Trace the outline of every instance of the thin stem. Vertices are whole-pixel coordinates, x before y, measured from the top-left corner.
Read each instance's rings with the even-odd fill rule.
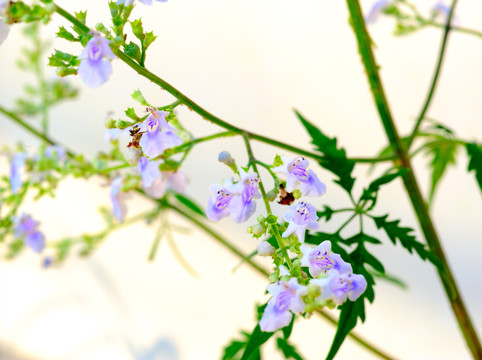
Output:
[[[170,203],[164,205],[201,229],[222,245],[228,249],[234,254],[242,259],[261,275],[265,277],[269,277],[269,272],[257,264],[250,258],[240,250],[233,245],[221,235],[203,222],[199,220],[197,215],[186,211]],[[356,332],[352,331],[347,335],[364,348],[383,359],[389,360],[393,360],[393,358],[360,336]],[[316,312],[322,317],[335,326],[337,325],[337,320],[331,315],[325,311],[321,310]]]
[[[215,139],[217,138],[226,137],[238,136],[239,134],[231,132],[232,131],[227,131],[223,132],[210,135],[204,137],[196,138],[188,142],[186,142],[178,146],[164,150],[163,157],[168,157],[174,154],[185,151],[187,149],[188,149],[197,144]]]
[[[155,236],[149,253],[148,260],[149,261],[151,262],[155,260],[155,257],[157,253],[157,251],[163,236],[164,224],[164,220],[162,214],[160,219],[158,228],[156,230]]]
[[[437,62],[430,87],[428,92],[424,103],[420,112],[418,116],[414,127],[407,141],[406,147],[406,151],[408,152],[412,143],[415,138],[427,111],[429,107],[435,91],[442,66],[444,58],[449,33],[451,29],[451,23],[458,0],[453,0],[451,6],[449,14],[448,14],[444,29],[444,32],[440,48]]]
[[[340,234],[341,231],[355,218],[357,214],[355,213],[354,213],[339,227],[335,234]]]
[[[272,214],[268,198],[267,197],[266,192],[257,167],[257,161],[253,153],[249,140],[248,135],[245,133],[243,137],[245,143],[249,158],[249,162],[252,167],[257,174],[260,180],[259,184],[259,188],[262,195],[268,216]],[[273,231],[275,238],[282,253],[290,269],[293,267],[292,262],[283,243],[282,237],[279,232],[278,225],[276,224],[269,224]]]
[[[474,29],[451,25],[450,27],[452,31],[473,35],[478,37],[482,37],[482,32]],[[446,24],[439,23],[432,21],[427,21],[426,24],[437,28],[441,28],[445,29],[446,28]]]
[[[408,154],[402,143],[391,114],[379,74],[379,68],[375,60],[371,45],[372,43],[367,31],[361,9],[358,0],[346,0],[350,15],[351,22],[356,38],[359,50],[368,79],[373,97],[388,139],[399,159],[400,165],[408,171],[401,177],[430,250],[435,254],[439,261],[437,270],[447,296],[469,349],[475,359],[482,359],[482,349],[474,327],[465,306],[447,261],[424,199],[414,175]]]

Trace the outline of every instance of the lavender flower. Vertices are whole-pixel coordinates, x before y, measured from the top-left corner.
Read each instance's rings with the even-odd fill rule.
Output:
[[[365,17],[365,22],[368,24],[372,24],[376,22],[381,12],[389,6],[392,0],[377,0],[372,6],[370,10],[366,16]]]
[[[127,212],[127,206],[124,201],[125,195],[121,191],[123,181],[122,177],[118,177],[111,183],[111,188],[110,195],[113,207],[113,211],[114,215],[119,222],[121,222],[125,219]]]
[[[291,321],[292,317],[292,313],[304,313],[305,307],[302,297],[307,294],[307,286],[299,285],[297,278],[292,278],[288,281],[279,281],[268,286],[267,289],[272,296],[266,307],[263,315],[259,323],[261,330],[265,332],[273,332],[288,325]]]
[[[329,240],[324,241],[315,248],[311,246],[303,244],[300,248],[303,254],[300,265],[309,267],[309,272],[315,279],[319,274],[324,273],[331,269],[335,269],[342,273],[347,273],[352,272],[352,268],[350,264],[344,261],[339,254],[333,253],[331,250],[331,244]]]
[[[66,154],[66,149],[63,147],[59,145],[50,145],[52,146],[48,146],[45,150],[45,156],[50,159],[54,158],[55,157],[57,161],[60,161],[64,159]]]
[[[292,192],[299,184],[301,193],[306,196],[320,196],[326,193],[326,185],[319,180],[315,173],[311,170],[306,170],[309,162],[305,157],[297,157],[293,159],[283,156],[281,156],[283,163],[283,165],[273,168],[273,171],[286,175],[287,179],[285,191]]]
[[[8,5],[8,1],[4,0],[0,0],[0,45],[4,42],[8,35],[10,28],[8,24],[6,22],[4,18],[5,17]]]
[[[217,184],[209,186],[209,189],[214,196],[209,199],[206,210],[206,214],[209,220],[217,221],[225,217],[230,215],[230,210],[229,205],[232,200],[234,196],[232,178],[228,178],[230,179],[225,180],[222,185]]]
[[[85,84],[93,88],[96,88],[106,82],[112,73],[112,65],[108,59],[115,59],[115,56],[109,45],[109,41],[103,37],[100,33],[96,33],[89,41],[82,52],[79,56],[81,60],[78,70],[79,77],[81,77]]]
[[[14,233],[14,237],[17,239],[23,239],[24,243],[29,247],[35,252],[40,253],[45,247],[45,237],[41,232],[37,230],[39,223],[33,219],[30,215],[23,214],[19,217],[14,219],[15,226]]]
[[[149,157],[154,158],[161,154],[166,149],[182,144],[182,139],[175,133],[176,129],[170,126],[167,122],[165,118],[169,113],[163,111],[153,110],[140,127],[141,131],[145,131],[140,140],[139,144],[145,154]]]
[[[155,161],[150,161],[144,156],[139,159],[138,168],[142,178],[143,186],[147,188],[151,186],[156,178],[161,178],[161,173],[159,169],[159,162]]]
[[[312,283],[320,287],[321,295],[316,299],[331,300],[336,304],[339,305],[345,302],[347,298],[354,302],[366,289],[367,285],[366,279],[361,275],[351,273],[353,272],[345,273],[340,273],[337,269],[332,269],[327,272],[327,278],[315,279],[310,280],[310,284]]]
[[[318,218],[315,208],[310,204],[305,202],[301,202],[290,206],[290,210],[283,215],[283,219],[289,223],[288,227],[281,236],[286,238],[295,232],[299,240],[302,244],[304,242],[305,234],[306,230],[316,230],[319,226],[317,222]]]
[[[233,189],[235,194],[230,203],[230,210],[232,218],[239,223],[246,221],[256,210],[256,203],[253,199],[261,197],[258,187],[260,180],[256,173],[246,173],[243,169],[239,169],[240,181],[234,185]]]
[[[22,174],[21,170],[25,165],[25,161],[28,156],[24,153],[18,153],[14,155],[14,156],[10,165],[10,182],[12,193],[15,195],[22,185]]]

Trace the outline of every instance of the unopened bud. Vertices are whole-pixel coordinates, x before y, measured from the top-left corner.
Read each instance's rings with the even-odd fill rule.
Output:
[[[302,195],[300,191],[301,190],[295,189],[292,194],[294,195],[292,196],[296,199],[300,198]]]
[[[268,201],[273,201],[275,200],[278,193],[277,189],[273,189],[271,190],[267,193],[267,197]]]
[[[252,231],[253,235],[257,235],[258,236],[263,235],[266,231],[266,227],[264,225],[260,224],[254,224],[252,227]]]
[[[260,224],[264,224],[266,220],[266,219],[263,215],[259,215],[257,218],[257,220]]]
[[[273,254],[275,250],[273,246],[266,241],[264,241],[257,245],[257,251],[260,256],[269,256]]]
[[[238,169],[234,159],[232,158],[231,154],[227,151],[223,151],[219,153],[218,157],[218,161],[228,166],[232,171],[236,173]]]
[[[77,71],[75,68],[69,67],[59,66],[61,67],[57,67],[56,72],[56,73],[59,77],[63,77],[77,73]]]
[[[137,164],[142,154],[142,152],[141,150],[137,148],[130,147],[126,149],[125,155],[126,161],[132,166]]]
[[[111,129],[116,128],[116,121],[114,119],[110,118],[111,119],[107,119],[105,123],[105,127],[108,129]]]
[[[253,227],[251,226],[250,225],[247,229],[247,233],[252,234],[253,232]]]
[[[118,119],[115,123],[115,127],[121,129],[123,129],[128,127],[134,124],[132,122],[120,119]]]

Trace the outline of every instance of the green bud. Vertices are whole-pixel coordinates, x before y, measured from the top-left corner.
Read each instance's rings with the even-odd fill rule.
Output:
[[[267,193],[267,197],[268,201],[274,201],[276,199],[278,192],[279,191],[275,188],[271,190]]]
[[[274,215],[269,215],[266,220],[267,220],[268,224],[273,225],[277,223],[277,219],[279,219]]]
[[[300,191],[297,189],[296,188],[293,192],[293,195],[295,199],[299,199],[302,195]]]
[[[251,226],[250,225],[247,229],[247,233],[252,234],[253,232],[253,227]]]
[[[315,307],[311,304],[305,304],[305,311],[306,313],[310,313],[314,311],[315,309]]]
[[[308,295],[315,297],[319,295],[320,293],[320,287],[318,285],[310,283],[307,287],[308,291]]]
[[[133,125],[133,123],[125,120],[119,119],[115,122],[115,127],[121,129],[127,128],[128,127],[132,125]]]
[[[106,120],[105,125],[105,126],[107,129],[111,129],[116,128],[116,120],[109,118],[111,119]]]
[[[257,217],[257,221],[261,224],[264,224],[266,222],[266,218],[262,215],[260,215]]]
[[[301,261],[299,259],[295,259],[294,261],[293,259],[293,266],[299,268],[301,267]]]
[[[270,274],[269,277],[269,281],[272,283],[277,281],[278,279],[278,273],[276,270],[275,272]]]
[[[252,230],[252,233],[255,235],[259,235],[257,236],[264,234],[266,231],[266,227],[264,225],[260,224],[253,224],[255,225],[251,226]]]
[[[59,77],[63,77],[77,73],[77,71],[75,68],[69,67],[65,67],[61,66],[56,68],[56,73]]]

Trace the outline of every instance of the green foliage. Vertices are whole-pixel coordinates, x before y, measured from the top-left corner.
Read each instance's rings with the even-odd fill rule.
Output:
[[[51,11],[46,9],[45,7],[37,4],[31,6],[24,3],[20,1],[16,2],[10,2],[6,13],[7,23],[32,22],[41,21],[47,23],[50,19]]]
[[[132,98],[137,101],[144,106],[150,106],[150,104],[148,103],[139,89],[136,89],[131,95]]]
[[[388,221],[388,214],[383,216],[377,217],[372,217],[378,229],[383,229],[393,244],[396,245],[398,240],[402,246],[410,252],[411,254],[414,249],[419,256],[422,260],[428,259],[437,266],[438,263],[433,253],[428,250],[424,244],[417,241],[414,235],[410,234],[415,230],[407,227],[401,227],[397,224],[399,224],[400,220]]]
[[[299,353],[298,353],[297,349],[286,340],[282,338],[277,338],[277,345],[278,349],[282,352],[286,359],[303,360],[303,359]]]
[[[274,332],[262,332],[258,323],[255,328],[251,334],[250,334],[248,342],[246,344],[245,349],[242,356],[239,360],[250,360],[260,358],[256,357],[259,352],[260,347],[273,336]]]
[[[480,189],[482,192],[482,146],[475,143],[467,143],[466,146],[467,153],[470,159],[468,166],[468,170],[469,172],[473,170],[475,172],[475,176]]]
[[[194,212],[204,217],[206,217],[204,210],[192,199],[182,194],[176,193],[175,196],[180,203],[187,207]]]
[[[62,26],[60,26],[59,30],[56,34],[56,36],[72,42],[76,42],[80,41],[79,38],[67,30]]]
[[[295,111],[297,116],[312,138],[312,142],[316,147],[318,151],[324,155],[324,158],[318,163],[323,167],[339,177],[339,179],[334,181],[349,193],[351,193],[355,180],[351,175],[352,172],[355,165],[354,161],[347,159],[345,151],[343,148],[337,149],[337,142],[336,138],[329,138],[316,127],[302,116],[299,112]]]
[[[380,177],[376,179],[369,184],[368,188],[364,189],[362,194],[360,198],[360,202],[364,201],[363,205],[363,209],[366,211],[372,210],[376,203],[378,195],[378,192],[381,186],[387,184],[391,182],[398,177],[406,173],[406,169],[402,169],[397,171],[390,171],[386,173]],[[368,207],[366,206],[368,202]]]
[[[133,59],[138,62],[140,62],[142,58],[141,51],[141,50],[137,44],[131,42],[128,44],[124,44],[124,51],[127,55]]]

